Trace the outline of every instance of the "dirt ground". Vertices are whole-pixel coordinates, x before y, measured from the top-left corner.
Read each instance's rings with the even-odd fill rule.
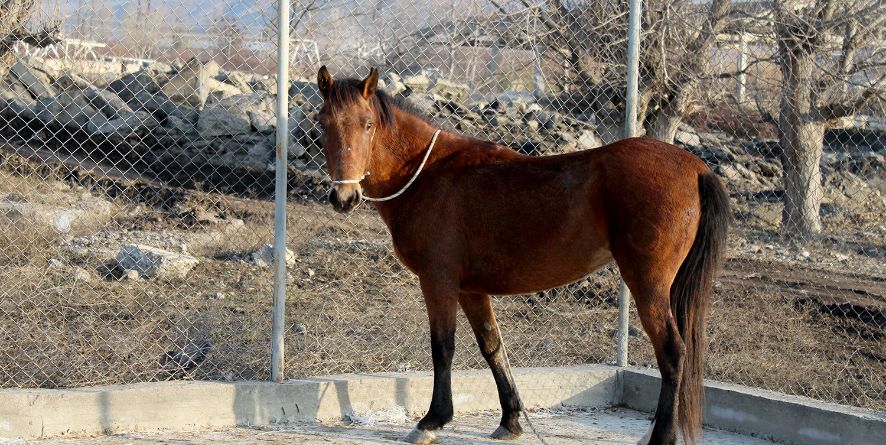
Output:
[[[63,234],[34,219],[0,214],[0,340],[0,386],[63,387],[188,378],[220,380],[264,379],[268,376],[272,270],[251,260],[250,254],[273,238],[273,204],[266,199],[159,187],[139,181],[99,180],[86,175],[10,166],[8,157],[0,174],[0,200],[67,207],[75,196],[105,199],[115,205],[106,219],[74,226]],[[828,235],[816,243],[799,245],[784,241],[772,230],[778,206],[764,195],[732,193],[739,221],[730,241],[729,259],[716,288],[709,321],[707,377],[845,404],[886,410],[886,224],[868,215],[840,211],[824,219]],[[321,202],[323,191],[314,178],[296,177],[288,213],[289,246],[295,257],[287,279],[286,376],[295,377],[353,372],[430,370],[424,307],[415,278],[396,261],[380,219],[366,206],[344,218]],[[611,362],[615,354],[617,273],[611,266],[567,287],[531,295],[496,298],[496,310],[514,367]],[[125,243],[140,243],[197,256],[201,262],[186,278],[123,280],[112,267],[115,253]],[[212,344],[205,361],[191,370],[161,369],[158,363],[164,354],[204,340]],[[485,367],[463,317],[458,328],[456,368]],[[649,343],[632,314],[631,364],[655,366]]]
[[[0,441],[4,445],[32,443],[36,445],[99,445],[220,444],[262,445],[267,444],[303,444],[358,445],[403,443],[402,439],[414,425],[414,419],[386,420],[378,422],[364,423],[310,423],[269,428],[240,428],[192,433],[130,433],[86,439],[59,439],[28,442],[22,441]],[[634,445],[647,430],[650,420],[647,414],[619,408],[601,410],[565,413],[531,413],[531,419],[542,438],[550,445],[592,444],[607,445]],[[488,434],[497,426],[499,418],[495,413],[466,416],[457,416],[453,423],[438,434],[438,443],[442,445],[473,444],[477,445],[526,444],[541,444],[523,421],[527,433],[517,441],[503,442],[488,438]],[[705,442],[720,445],[761,445],[774,443],[765,440],[716,430],[705,430]]]

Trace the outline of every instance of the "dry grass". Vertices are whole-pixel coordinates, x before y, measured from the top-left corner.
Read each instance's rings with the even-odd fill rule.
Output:
[[[204,207],[226,219],[241,218],[245,226],[231,231],[218,223],[189,224],[184,212],[150,209],[137,214],[121,210],[113,221],[92,231],[166,232],[191,236],[188,250],[202,260],[187,279],[124,281],[97,276],[101,258],[69,252],[61,247],[68,240],[52,233],[37,234],[8,223],[0,224],[0,295],[0,386],[63,387],[191,377],[201,379],[262,379],[268,376],[272,272],[243,260],[247,253],[272,239],[272,203],[198,194],[188,197],[187,207]],[[366,208],[344,218],[323,205],[310,203],[289,206],[289,245],[297,257],[288,279],[287,375],[291,377],[340,373],[431,369],[423,302],[416,281],[394,258],[382,223]],[[880,410],[886,409],[886,359],[882,356],[886,326],[829,314],[815,300],[798,300],[796,289],[762,281],[744,285],[725,280],[718,286],[711,316],[708,377]],[[496,299],[497,313],[514,366],[562,365],[611,361],[614,356],[616,274],[611,268],[567,288],[526,296]],[[206,362],[190,372],[171,374],[158,368],[163,353],[205,338],[213,343]],[[458,328],[456,368],[485,367],[463,317]],[[631,338],[631,362],[640,365],[655,365],[647,339],[642,335]],[[93,279],[83,282],[72,279],[72,269],[46,268],[49,258],[93,272]]]

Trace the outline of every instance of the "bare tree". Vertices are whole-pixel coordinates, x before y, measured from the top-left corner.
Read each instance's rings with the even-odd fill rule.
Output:
[[[221,53],[223,59],[222,66],[228,69],[235,68],[240,61],[236,59],[243,46],[245,38],[243,26],[238,21],[238,17],[227,14],[225,14],[214,20],[210,29],[211,33],[217,36],[217,45]]]
[[[36,0],[3,0],[0,4],[0,78],[6,73],[14,57],[14,46],[20,41],[36,47],[44,47],[57,42],[59,28],[58,24],[45,26],[35,30],[28,29],[26,25],[37,8],[38,4]]]
[[[689,0],[649,0],[644,3],[641,27],[643,31],[640,56],[641,78],[639,97],[640,122],[649,136],[672,143],[680,122],[691,110],[697,98],[700,81],[711,77],[709,61],[717,36],[729,22],[729,0],[715,0],[708,6]],[[529,10],[535,12],[547,31],[541,41],[545,54],[556,59],[558,64],[565,67],[561,85],[564,91],[572,93],[572,106],[588,108],[603,122],[620,129],[623,122],[624,87],[628,6],[626,2],[615,1],[568,2],[560,0],[548,0],[542,8],[528,0],[518,0]],[[490,0],[503,14],[508,12],[500,0]],[[621,133],[616,131],[606,139],[618,138]]]
[[[820,207],[823,194],[820,167],[825,129],[836,123],[838,119],[858,113],[875,98],[883,99],[886,88],[886,57],[880,28],[886,20],[886,4],[881,0],[838,0],[794,1],[774,1],[773,30],[776,37],[782,78],[782,90],[777,123],[779,129],[785,187],[782,229],[786,234],[801,238],[821,232]]]

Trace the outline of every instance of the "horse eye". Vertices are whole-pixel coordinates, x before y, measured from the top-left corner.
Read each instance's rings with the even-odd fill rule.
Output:
[[[372,126],[372,122],[370,121],[366,123],[366,130],[368,131]]]

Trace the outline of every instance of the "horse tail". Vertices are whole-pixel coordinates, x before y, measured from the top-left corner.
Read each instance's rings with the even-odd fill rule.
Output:
[[[670,305],[686,350],[678,404],[678,424],[687,444],[694,443],[696,433],[701,431],[703,395],[704,352],[706,348],[705,335],[705,321],[713,283],[725,247],[728,228],[732,221],[728,194],[719,180],[711,171],[699,174],[698,181],[701,209],[701,215],[696,236],[689,252],[682,264],[671,287]]]

